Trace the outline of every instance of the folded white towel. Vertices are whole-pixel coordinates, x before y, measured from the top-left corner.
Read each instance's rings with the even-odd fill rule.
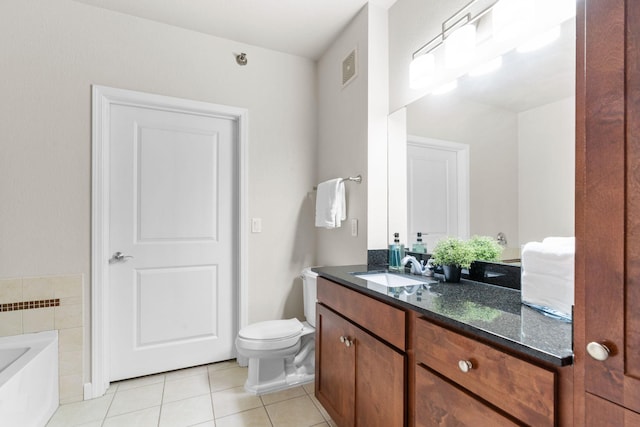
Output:
[[[544,238],[542,243],[545,245],[560,246],[569,246],[575,248],[575,237],[548,237]]]
[[[521,258],[521,296],[523,303],[554,310],[561,313],[567,318],[571,318],[572,307],[574,302],[574,282],[575,238],[546,238],[541,242],[530,242],[524,245]]]
[[[342,221],[346,219],[346,204],[345,185],[341,178],[337,178],[323,182],[318,185],[316,197],[316,214],[315,223],[316,227],[332,228],[336,228],[341,226]]]
[[[521,256],[522,264],[522,269],[531,272],[557,276],[569,280],[573,280],[575,251],[574,247],[569,245],[556,245],[537,242],[530,242],[524,245]]]

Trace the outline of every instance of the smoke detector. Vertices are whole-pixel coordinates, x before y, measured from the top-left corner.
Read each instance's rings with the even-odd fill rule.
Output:
[[[342,87],[344,87],[354,80],[357,75],[357,49],[353,49],[342,61]]]

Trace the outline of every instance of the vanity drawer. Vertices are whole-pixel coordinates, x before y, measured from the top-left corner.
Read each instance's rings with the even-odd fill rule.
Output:
[[[422,366],[417,366],[416,370],[415,391],[415,404],[416,410],[415,427],[439,427],[445,425],[442,418],[446,418],[446,425],[465,427],[509,427],[518,425],[508,417],[443,378]]]
[[[425,365],[471,392],[529,425],[542,426],[553,426],[555,422],[555,373],[495,349],[472,339],[436,325],[424,319],[418,318],[416,324],[415,336],[416,351],[415,349],[416,363]]]
[[[317,285],[317,296],[318,302],[333,309],[356,324],[365,325],[367,330],[404,352],[406,346],[405,321],[405,312],[375,299],[318,276]]]

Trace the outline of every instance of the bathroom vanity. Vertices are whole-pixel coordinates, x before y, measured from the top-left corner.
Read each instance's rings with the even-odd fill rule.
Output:
[[[316,396],[339,426],[434,426],[451,425],[486,426],[507,425],[572,426],[572,325],[543,315],[521,304],[519,290],[469,281],[456,284],[440,283],[426,277],[404,276],[424,283],[407,286],[385,286],[377,279],[367,280],[367,266],[318,267],[318,298],[316,342]]]

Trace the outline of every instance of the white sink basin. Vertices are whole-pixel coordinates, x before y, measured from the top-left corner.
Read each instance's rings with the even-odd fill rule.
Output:
[[[431,281],[427,279],[423,280],[411,278],[403,275],[389,273],[383,272],[385,273],[370,273],[368,274],[364,273],[360,274],[356,273],[354,276],[367,281],[370,282],[387,287],[393,287],[412,286],[425,284]]]

